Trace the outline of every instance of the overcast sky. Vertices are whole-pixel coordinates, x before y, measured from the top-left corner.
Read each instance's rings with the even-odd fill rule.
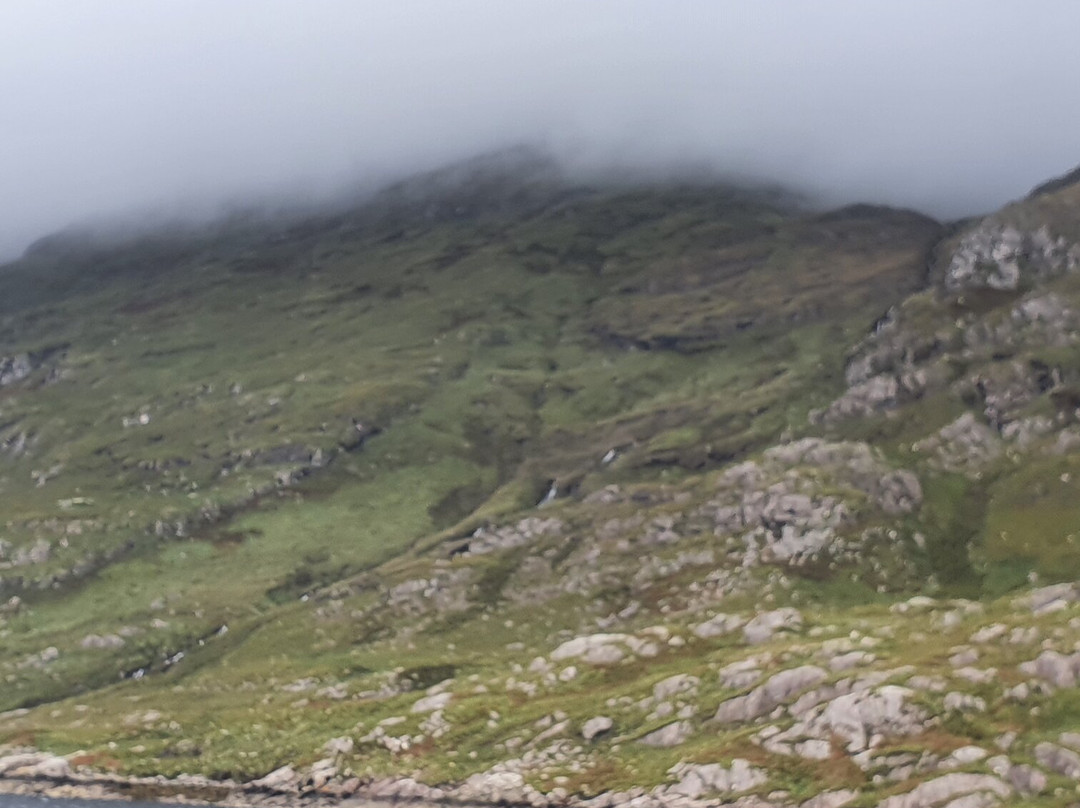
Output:
[[[3,0],[0,4],[0,256],[10,257],[39,235],[89,217],[209,207],[259,194],[321,194],[361,185],[508,144],[537,141],[580,165],[701,166],[753,175],[820,192],[837,201],[862,200],[913,206],[945,218],[988,210],[1080,162],[1080,2],[1070,0],[470,0]]]

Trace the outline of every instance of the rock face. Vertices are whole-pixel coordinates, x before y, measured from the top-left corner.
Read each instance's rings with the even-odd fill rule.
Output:
[[[263,777],[252,782],[251,786],[271,791],[294,791],[299,789],[300,775],[290,764],[274,770]]]
[[[29,752],[0,756],[0,775],[10,775],[26,777],[59,778],[65,778],[71,774],[71,766],[65,758],[37,752]]]
[[[924,728],[927,717],[925,711],[910,704],[911,689],[890,685],[868,690],[864,683],[852,683],[849,679],[846,685],[839,684],[808,693],[791,707],[791,712],[797,716],[796,722],[785,730],[762,734],[762,745],[774,753],[799,756],[810,759],[828,759],[835,753],[834,744],[841,743],[843,751],[850,755],[857,755],[882,744],[885,740],[918,734]],[[856,687],[855,692],[844,692]]]
[[[678,779],[677,783],[669,788],[670,792],[696,798],[708,793],[728,794],[742,792],[755,788],[767,781],[768,777],[766,772],[753,766],[745,759],[734,759],[729,767],[725,767],[720,764],[693,764],[679,763],[667,773]]]
[[[723,702],[719,707],[714,717],[715,721],[724,724],[739,723],[753,721],[769,713],[777,707],[790,701],[796,695],[824,681],[827,677],[827,672],[817,666],[807,665],[784,671],[773,676],[764,683],[747,694]]]
[[[907,703],[913,691],[895,686],[886,686],[868,693],[854,693],[839,697],[828,703],[817,715],[808,716],[807,724],[813,734],[823,736],[831,734],[847,742],[847,751],[854,752],[865,750],[886,738],[913,734],[921,729],[926,717],[925,712]]]
[[[1049,614],[1065,608],[1070,604],[1080,601],[1080,584],[1073,582],[1038,588],[1026,596],[1026,605],[1037,615]]]
[[[918,442],[913,447],[918,451],[933,456],[939,466],[949,471],[976,473],[1000,456],[1003,451],[1003,442],[997,433],[987,425],[978,421],[972,413],[968,412],[943,428],[935,435]]]
[[[725,636],[737,630],[747,622],[745,618],[735,615],[721,613],[693,627],[692,632],[697,637],[703,639]]]
[[[28,377],[33,372],[34,367],[28,354],[19,354],[12,356],[0,356],[0,388],[14,384]]]
[[[652,747],[665,748],[677,746],[685,742],[694,731],[689,721],[679,721],[664,726],[640,738],[638,742],[643,745]]]
[[[1071,655],[1066,655],[1052,650],[1048,650],[1041,653],[1035,660],[1020,665],[1021,672],[1031,676],[1035,676],[1056,687],[1075,687],[1080,680],[1080,651]]]
[[[659,653],[659,647],[654,641],[640,638],[631,635],[614,633],[603,633],[578,637],[561,644],[553,651],[550,657],[553,662],[562,662],[573,659],[579,659],[591,665],[609,665],[617,663],[624,659],[628,653],[645,657],[652,657]]]
[[[529,517],[512,526],[508,526],[492,529],[482,528],[475,531],[468,543],[466,553],[473,555],[483,555],[498,551],[510,549],[528,545],[543,537],[562,533],[566,526],[559,520],[552,518]]]
[[[445,708],[451,701],[454,696],[450,693],[436,693],[419,699],[411,708],[411,713],[428,713]]]
[[[604,716],[597,716],[586,721],[582,728],[581,735],[587,741],[591,741],[598,737],[610,731],[615,724],[611,718]]]
[[[1007,798],[1012,794],[1012,788],[998,778],[988,775],[952,773],[920,784],[909,792],[888,798],[880,803],[880,808],[931,808],[956,799],[970,795],[987,795],[994,801]],[[986,804],[976,799],[971,805]]]
[[[802,615],[798,610],[791,607],[783,608],[761,613],[752,618],[744,627],[743,634],[746,642],[752,645],[758,644],[768,641],[777,631],[796,631],[801,627],[803,620]]]
[[[1080,780],[1080,753],[1049,742],[1043,742],[1036,745],[1034,752],[1036,761],[1043,767],[1074,780]]]
[[[1080,248],[1070,244],[1062,237],[1054,238],[1045,226],[1033,232],[1023,232],[1011,224],[1000,223],[990,218],[963,236],[953,253],[944,274],[944,287],[951,292],[959,292],[986,289],[998,291],[1014,291],[1020,287],[1022,279],[1030,281],[1073,270],[1080,264]]]

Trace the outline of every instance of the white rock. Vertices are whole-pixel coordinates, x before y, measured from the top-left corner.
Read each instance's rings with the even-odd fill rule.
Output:
[[[1003,624],[997,623],[982,628],[971,635],[970,641],[974,643],[987,643],[992,642],[1001,638],[1008,632],[1008,628]]]
[[[1045,650],[1033,661],[1024,663],[1019,666],[1020,671],[1030,676],[1035,676],[1057,687],[1075,687],[1080,679],[1080,651],[1068,656],[1052,650]]]
[[[411,712],[415,714],[422,713],[427,713],[443,709],[448,706],[454,696],[450,693],[437,693],[420,699],[411,707]]]
[[[719,764],[699,764],[679,763],[667,772],[680,781],[668,790],[692,798],[696,798],[708,792],[716,792],[724,794],[742,792],[755,788],[768,780],[768,775],[762,770],[751,766],[749,761],[737,758],[732,760],[730,767],[726,768]]]
[[[461,798],[468,800],[516,802],[525,784],[523,775],[517,772],[505,771],[494,771],[475,774],[469,777],[459,790]]]
[[[1012,793],[1012,788],[999,779],[990,775],[959,773],[952,773],[921,783],[909,792],[887,798],[879,804],[879,808],[929,808],[946,802],[957,797],[973,794],[988,793],[1002,799],[1009,797]]]
[[[812,797],[800,804],[799,808],[840,808],[855,799],[860,793],[852,789],[842,789],[842,790],[822,792]]]
[[[756,657],[746,659],[728,664],[719,670],[719,678],[724,688],[740,690],[755,684],[763,676],[760,667],[763,661]]]
[[[1036,761],[1042,766],[1060,774],[1075,780],[1080,780],[1080,754],[1060,746],[1047,742],[1043,742],[1036,745],[1034,752]]]
[[[1009,766],[1006,776],[1012,786],[1022,794],[1040,794],[1046,790],[1048,783],[1046,775],[1040,770],[1028,765],[1023,764]]]
[[[714,718],[718,722],[727,724],[752,721],[769,713],[778,706],[786,703],[799,693],[822,682],[827,678],[827,674],[821,667],[807,665],[783,671],[771,677],[763,684],[746,694],[726,701],[720,705]]]
[[[334,754],[346,755],[352,753],[354,746],[354,742],[352,738],[347,736],[341,736],[329,739],[324,745],[323,749],[328,752]]]
[[[554,650],[550,656],[551,660],[557,662],[579,658],[586,663],[594,665],[606,665],[613,664],[624,658],[626,653],[620,646],[626,646],[629,640],[638,644],[643,642],[625,634],[606,634],[602,633],[578,637],[563,643]],[[644,644],[637,647],[643,648]]]
[[[590,741],[599,736],[611,730],[614,725],[612,718],[604,716],[597,716],[586,721],[582,728],[582,736],[585,740]]]
[[[957,691],[951,691],[945,695],[943,702],[944,709],[948,712],[985,712],[987,708],[985,700],[980,697],[974,696],[970,694]]]
[[[920,730],[926,717],[923,711],[907,702],[913,691],[894,685],[886,685],[872,692],[856,692],[841,696],[828,703],[816,718],[809,721],[810,726],[819,728],[815,735],[828,737],[832,735],[846,741],[848,752],[859,752],[870,747],[875,737],[910,735]]]
[[[746,622],[745,618],[734,615],[720,613],[707,621],[693,627],[692,632],[696,637],[704,639],[727,635],[741,628]]]
[[[58,756],[47,755],[33,765],[25,768],[21,772],[33,777],[56,779],[66,778],[71,775],[71,767],[66,759]]]
[[[694,731],[689,721],[681,720],[664,726],[640,738],[637,742],[647,746],[661,748],[666,748],[679,745],[686,741]]]
[[[949,757],[959,765],[968,765],[983,759],[987,757],[988,753],[983,748],[973,745],[967,745],[954,750]]]
[[[778,609],[761,613],[748,622],[743,630],[744,637],[749,644],[759,644],[768,641],[778,631],[796,631],[800,629],[803,623],[803,616],[797,609],[790,607],[785,607]]]
[[[676,674],[657,683],[653,689],[653,698],[658,702],[668,700],[676,696],[692,697],[697,691],[700,681],[698,677],[687,674]]]
[[[34,766],[45,760],[49,756],[36,752],[18,753],[0,757],[0,774]]]
[[[1075,750],[1080,751],[1080,732],[1062,732],[1059,737],[1059,742],[1064,745],[1070,747]]]
[[[252,786],[273,791],[295,791],[299,784],[299,776],[292,766],[287,765],[273,771],[261,778],[252,782]]]
[[[829,667],[832,671],[837,672],[847,670],[857,666],[869,664],[876,660],[876,655],[862,651],[851,651],[851,652],[832,657],[828,662]]]
[[[1034,590],[1026,596],[1027,604],[1036,615],[1052,613],[1071,603],[1080,601],[1080,584],[1073,582],[1068,582],[1044,587]]]
[[[80,642],[80,646],[84,649],[117,649],[125,645],[124,639],[115,634],[100,635],[90,634],[83,638]]]

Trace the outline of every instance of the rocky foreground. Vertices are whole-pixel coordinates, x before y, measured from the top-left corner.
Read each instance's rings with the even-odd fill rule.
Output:
[[[179,798],[237,804],[285,804],[299,798],[318,804],[346,801],[414,801],[434,803],[615,806],[691,806],[725,803],[749,806],[838,806],[866,804],[866,797],[888,808],[990,806],[1022,798],[1074,802],[1080,794],[1080,732],[1033,733],[1023,725],[1040,722],[1040,713],[1071,704],[1080,685],[1080,584],[1063,584],[1042,588],[993,606],[918,596],[892,606],[891,619],[841,633],[836,626],[812,625],[792,606],[750,614],[714,613],[680,631],[657,625],[631,633],[597,633],[568,639],[503,680],[478,685],[448,680],[395,701],[404,711],[326,741],[323,758],[305,766],[288,765],[246,784],[187,775],[175,778],[109,776],[79,765],[80,754],[61,757],[28,749],[8,750],[0,759],[5,791],[61,796]],[[726,662],[659,679],[642,698],[610,698],[595,715],[580,721],[555,711],[501,744],[507,759],[457,784],[425,784],[413,778],[357,776],[352,770],[357,753],[379,746],[396,755],[446,734],[458,709],[496,685],[532,694],[564,688],[591,669],[610,670],[633,659],[651,660],[724,642]],[[546,772],[588,769],[624,745],[653,751],[694,747],[693,739],[727,734],[742,752],[719,762],[701,762],[697,752],[669,766],[664,784],[603,793],[591,798],[571,794]],[[825,789],[803,800],[789,788],[762,789],[799,760],[835,773],[826,776],[862,786]],[[906,653],[932,633],[948,637],[947,658],[931,668],[920,655]],[[704,698],[702,692],[739,695]]]

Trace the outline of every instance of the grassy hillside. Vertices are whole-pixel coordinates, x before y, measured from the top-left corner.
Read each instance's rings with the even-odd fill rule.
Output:
[[[1023,631],[1032,620],[1009,599],[1030,581],[1074,580],[1080,434],[1073,443],[1080,294],[1071,248],[1078,208],[1069,182],[954,233],[916,214],[863,205],[821,215],[773,194],[710,186],[576,187],[533,159],[474,164],[410,181],[344,213],[239,219],[211,227],[117,239],[70,234],[45,240],[0,274],[0,671],[0,740],[73,755],[77,763],[136,774],[193,772],[247,780],[325,757],[328,738],[349,738],[335,754],[337,775],[415,775],[429,783],[458,782],[535,750],[521,782],[578,794],[668,781],[673,765],[747,758],[770,774],[756,788],[807,797],[823,788],[866,787],[869,775],[843,755],[822,763],[765,751],[746,726],[718,729],[705,714],[749,687],[716,672],[751,655],[747,667],[822,662],[821,650],[872,649],[881,678],[937,674],[977,620]],[[917,742],[940,756],[1028,721],[998,702],[988,715],[941,722]],[[801,621],[749,651],[739,628],[708,637],[692,630],[719,612],[746,616],[783,606],[801,610]],[[633,638],[599,663],[556,664],[560,643],[601,631]],[[600,748],[550,750],[600,712],[614,718]],[[922,591],[945,632],[898,621],[896,605]],[[676,673],[698,678],[684,695],[630,708]],[[1076,630],[1066,611],[1035,622],[1067,647]],[[673,747],[637,743],[678,718],[689,734]],[[1072,695],[1046,694],[1043,715],[1073,715]],[[983,283],[1015,262],[1020,280],[1007,289]],[[1004,259],[1000,242],[1006,223],[1025,235]],[[427,689],[447,705],[415,711],[419,691]],[[1037,718],[1026,750],[1058,724]],[[939,691],[920,694],[922,709],[942,713]]]

